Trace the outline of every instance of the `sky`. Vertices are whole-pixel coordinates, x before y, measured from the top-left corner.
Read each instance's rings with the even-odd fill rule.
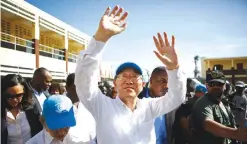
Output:
[[[103,55],[103,61],[109,63],[114,67],[118,66],[122,62],[130,61],[139,64],[142,68],[150,71],[157,66],[163,65],[154,54],[152,50],[156,50],[152,37],[159,32],[167,32],[168,36],[175,35],[176,39],[175,47],[179,56],[179,63],[188,76],[193,76],[194,65],[193,58],[197,55],[201,57],[224,57],[247,56],[247,0],[26,0],[26,1],[44,11],[83,32],[91,36],[93,36],[98,26],[99,21],[105,10],[109,6],[113,8],[115,5],[119,5],[129,12],[127,29],[122,33],[114,37],[108,42]]]

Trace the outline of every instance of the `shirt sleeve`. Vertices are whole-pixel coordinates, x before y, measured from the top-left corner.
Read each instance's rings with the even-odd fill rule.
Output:
[[[196,124],[198,124],[196,125],[202,128],[204,127],[204,123],[206,119],[213,120],[214,120],[212,107],[209,105],[200,103],[196,103],[194,108],[193,109],[193,114],[192,114]]]
[[[75,72],[75,79],[76,91],[80,100],[85,107],[91,112],[93,116],[97,115],[97,109],[99,109],[101,103],[106,96],[104,96],[101,92],[98,87],[99,69],[99,64],[103,49],[105,45],[105,43],[98,41],[97,41],[93,38],[92,38],[89,44],[87,49],[81,52],[78,58],[78,60]]]
[[[150,102],[150,108],[152,113],[152,117],[155,118],[164,114],[168,113],[178,107],[185,101],[186,87],[186,78],[184,74],[180,69],[175,69],[177,70],[173,70],[169,71],[168,69],[168,89],[169,87],[168,93],[167,93],[163,96],[159,98],[148,99]]]

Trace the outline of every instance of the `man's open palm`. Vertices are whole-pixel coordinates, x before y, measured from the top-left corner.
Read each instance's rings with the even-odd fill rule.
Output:
[[[171,46],[168,40],[167,34],[164,31],[164,40],[162,37],[160,33],[158,33],[158,37],[157,39],[154,35],[153,38],[154,42],[157,49],[157,51],[153,51],[160,60],[167,68],[171,70],[179,68],[178,67],[178,59],[177,54],[175,50],[175,38],[176,37],[172,36],[172,42]]]
[[[109,6],[106,10],[100,21],[99,27],[98,30],[100,33],[104,33],[106,36],[110,37],[114,35],[118,34],[125,30],[127,26],[127,23],[125,21],[128,15],[128,12],[124,12],[123,14],[123,8],[118,7],[120,6],[115,6],[113,10],[111,12],[111,8]]]

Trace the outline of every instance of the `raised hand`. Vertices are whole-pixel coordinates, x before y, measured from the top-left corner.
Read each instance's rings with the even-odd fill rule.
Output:
[[[113,10],[111,12],[111,8],[109,6],[106,10],[100,21],[98,29],[94,37],[95,37],[96,40],[105,42],[111,37],[122,32],[126,29],[127,25],[127,24],[125,21],[128,15],[128,12],[124,12],[123,14],[123,8],[118,7],[120,6],[115,6]]]
[[[167,35],[164,31],[164,41],[160,33],[156,34],[158,35],[158,40],[154,35],[153,38],[154,42],[157,49],[157,51],[154,51],[155,54],[160,60],[167,68],[169,70],[177,69],[179,67],[178,63],[178,59],[177,54],[175,50],[175,38],[176,37],[172,36],[172,42],[171,46],[168,40]]]

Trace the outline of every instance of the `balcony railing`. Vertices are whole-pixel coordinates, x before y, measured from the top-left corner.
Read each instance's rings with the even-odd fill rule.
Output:
[[[1,32],[1,47],[15,50],[29,53],[34,54],[35,54],[34,43],[33,41],[25,39],[18,37],[5,33]],[[45,45],[39,44],[40,54],[40,55],[57,59],[61,60],[65,60],[65,54],[64,50],[62,50],[50,47]],[[68,61],[76,63],[77,59],[77,55],[72,53],[68,53]]]
[[[25,52],[34,54],[34,47],[33,49],[34,42],[29,40],[18,37],[5,33],[1,32],[1,47],[2,47],[15,50]]]
[[[62,50],[57,49],[47,46],[40,44],[39,43],[40,55],[48,57],[55,58],[61,60],[65,60],[65,58],[64,53],[66,53]]]
[[[76,63],[77,61],[77,55],[72,53],[68,53],[68,60],[69,62],[73,62]]]
[[[247,69],[232,69],[230,70],[223,70],[222,72],[226,75],[233,75],[231,74],[238,75],[247,75]]]
[[[223,69],[225,70],[221,70],[224,74],[225,75],[247,75],[247,69]],[[211,69],[208,69],[207,72],[211,71]]]

